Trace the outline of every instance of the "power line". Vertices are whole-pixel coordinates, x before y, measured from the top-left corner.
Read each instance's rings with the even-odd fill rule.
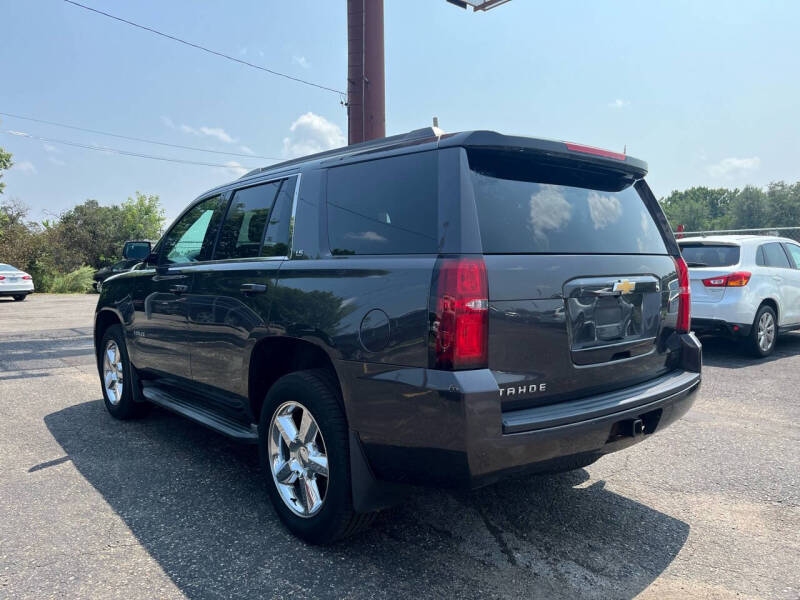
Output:
[[[263,67],[221,52],[216,51],[192,42],[187,41],[169,34],[164,33],[150,27],[142,25],[108,13],[79,3],[72,0],[65,0],[63,1],[75,6],[104,16],[177,42],[194,48],[238,63],[277,76],[320,89],[335,93],[345,97],[345,92],[309,81]]]
[[[30,117],[8,113],[0,112],[4,116],[66,128],[128,140],[153,144],[169,147],[202,152],[248,158],[258,158],[270,160],[284,160],[280,158],[251,154],[237,153],[220,151],[190,146],[169,143],[118,134],[71,125]]]
[[[44,137],[30,134],[25,132],[10,130],[0,130],[0,133],[37,140],[50,143],[55,143],[92,150],[126,156],[130,156],[183,164],[187,164],[229,169],[236,168],[246,168],[239,164],[221,164],[172,158],[152,155],[108,147],[81,143]]]

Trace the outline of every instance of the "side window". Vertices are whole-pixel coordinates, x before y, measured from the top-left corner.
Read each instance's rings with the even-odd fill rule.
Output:
[[[297,178],[293,177],[282,181],[278,191],[264,240],[261,256],[288,256],[293,225],[292,220],[292,212],[295,187],[297,183]]]
[[[437,181],[438,165],[436,152],[423,152],[418,154],[406,155],[332,168],[328,170],[327,202],[329,242],[333,255],[370,254],[413,254],[436,253],[438,248],[437,237],[438,224],[437,217]]]
[[[800,269],[800,246],[795,244],[787,243],[784,245],[792,259],[794,263],[794,267],[797,269]]]
[[[189,210],[172,228],[163,239],[160,254],[160,264],[174,264],[191,263],[209,259],[224,208],[224,203],[221,196],[217,195],[202,201]]]
[[[766,265],[770,267],[785,268],[792,268],[781,244],[777,242],[772,243],[769,243],[762,246],[766,260]]]
[[[766,266],[766,261],[764,253],[764,249],[763,245],[758,248],[756,256],[756,262],[757,266]]]
[[[278,181],[237,190],[235,192],[223,224],[216,250],[214,254],[214,259],[250,258],[259,256],[265,229],[269,221],[275,198],[285,181]]]

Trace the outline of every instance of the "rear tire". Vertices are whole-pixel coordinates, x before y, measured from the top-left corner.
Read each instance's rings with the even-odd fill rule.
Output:
[[[769,305],[762,305],[757,312],[749,337],[748,341],[751,353],[755,356],[761,358],[768,356],[773,353],[777,341],[778,331],[777,318],[774,310]]]
[[[149,411],[151,406],[148,402],[136,401],[141,399],[140,383],[134,368],[130,363],[122,327],[117,324],[109,327],[105,332],[101,342],[98,363],[105,406],[109,413],[116,419],[125,420],[141,417]]]
[[[18,302],[25,301],[27,297],[27,294],[23,294],[19,295],[15,295],[13,296],[13,300]]]
[[[270,389],[262,407],[259,428],[259,453],[267,481],[268,492],[279,518],[293,534],[311,544],[330,544],[365,529],[374,519],[375,513],[356,513],[353,507],[350,468],[348,426],[339,401],[339,391],[329,372],[323,369],[293,372],[279,379]],[[315,425],[320,435],[307,433]],[[321,503],[309,502],[308,498],[317,498]],[[316,466],[309,461],[309,456],[316,460]],[[324,470],[318,467],[322,462],[325,457]],[[303,427],[304,422],[314,424]]]

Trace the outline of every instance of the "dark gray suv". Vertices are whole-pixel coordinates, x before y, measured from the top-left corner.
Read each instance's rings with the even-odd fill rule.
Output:
[[[106,406],[115,418],[140,416],[154,403],[224,434],[259,446],[269,491],[279,516],[291,531],[313,543],[328,543],[366,527],[375,512],[390,505],[418,484],[479,487],[515,471],[545,472],[577,468],[645,439],[684,415],[700,385],[701,348],[691,331],[687,268],[653,194],[645,182],[646,164],[629,156],[583,146],[478,131],[444,135],[426,129],[266,167],[200,196],[174,223],[141,266],[105,280],[96,310],[95,341]]]

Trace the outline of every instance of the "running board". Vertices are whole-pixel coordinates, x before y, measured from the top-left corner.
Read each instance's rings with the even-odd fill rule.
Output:
[[[143,395],[150,402],[178,414],[227,436],[242,442],[251,443],[258,443],[258,433],[255,425],[249,428],[245,425],[235,420],[221,415],[209,409],[187,401],[159,388],[152,386],[143,386]]]

